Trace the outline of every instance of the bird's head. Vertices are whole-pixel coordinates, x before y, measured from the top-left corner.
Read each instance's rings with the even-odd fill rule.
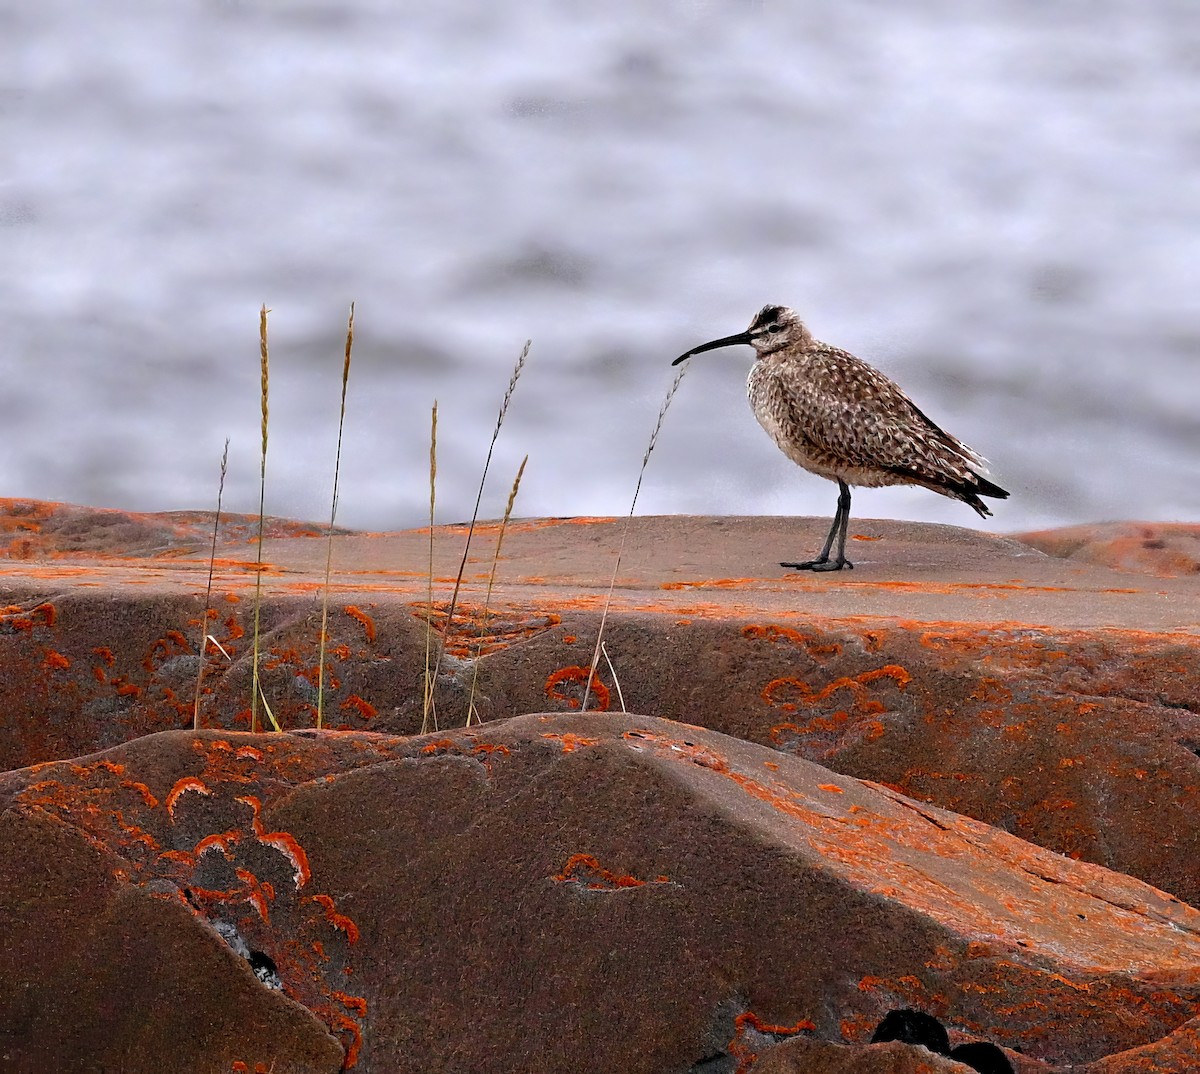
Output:
[[[673,365],[677,365],[695,354],[710,350],[741,344],[752,345],[760,358],[793,345],[811,341],[811,335],[795,311],[788,307],[773,305],[763,306],[746,331],[712,341],[693,348],[674,360]]]

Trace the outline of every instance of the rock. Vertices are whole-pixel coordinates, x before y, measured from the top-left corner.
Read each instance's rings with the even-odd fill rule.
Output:
[[[1135,522],[1110,522],[1090,524],[1017,534],[1015,538],[1051,556],[1128,571],[1164,577],[1193,577],[1200,572],[1200,525],[1191,523]]]
[[[1139,877],[1200,904],[1200,837],[1195,806],[1200,780],[1200,596],[1190,579],[1141,578],[1042,555],[1017,542],[948,527],[855,520],[855,572],[812,577],[778,569],[778,559],[821,540],[825,519],[634,518],[606,628],[606,654],[589,700],[592,707],[635,709],[706,726],[859,776],[999,826],[1035,843]],[[0,765],[7,768],[85,753],[192,721],[207,563],[199,538],[212,520],[188,515],[195,554],[30,560],[10,571],[0,627],[0,679],[8,702],[0,718]],[[591,519],[541,519],[510,524],[490,608],[483,605],[497,525],[481,522],[448,636],[444,624],[466,527],[436,530],[434,642],[449,638],[435,692],[441,726],[463,724],[470,697],[483,720],[581,704],[604,598],[625,523]],[[427,531],[338,537],[328,624],[325,726],[409,734],[423,725]],[[286,535],[266,542],[261,679],[271,710],[284,728],[314,724],[325,541]],[[202,693],[201,725],[249,730],[255,556],[237,529],[218,549],[209,631],[222,648],[210,647]],[[152,527],[180,526],[176,516],[162,516]],[[54,513],[28,504],[26,514]]]
[[[279,992],[266,989],[212,929],[200,925],[173,883],[150,880],[126,836],[107,845],[99,822],[75,824],[66,809],[54,810],[15,803],[0,814],[0,1065],[7,1074],[115,1070],[126,1072],[277,1069],[304,1074],[332,1074],[342,1068],[343,1048],[311,1011]],[[122,830],[120,817],[110,817],[114,832]],[[77,804],[87,809],[86,794]]]
[[[767,1052],[753,1068],[755,1074],[963,1074],[965,1068],[943,1056],[931,1052],[924,1048],[896,1042],[872,1045],[868,1047],[850,1047],[807,1038],[794,1038]]]
[[[429,531],[336,537],[327,625],[323,723],[349,734],[238,735],[250,727],[255,578],[262,578],[260,682],[272,715],[287,730],[315,723],[325,545],[318,526],[274,520],[260,571],[246,516],[224,520],[218,540],[197,735],[183,731],[194,719],[212,518],[201,512],[148,516],[14,500],[0,506],[8,553],[0,607],[0,750],[2,831],[0,930],[17,937],[0,972],[0,1056],[20,1044],[33,1070],[65,1069],[84,1055],[116,1068],[182,1069],[164,1043],[214,1025],[229,1048],[203,1053],[229,1069],[324,1070],[352,1058],[360,1069],[527,1069],[564,1054],[579,1068],[730,1073],[751,1055],[906,1064],[913,1058],[863,1046],[885,1011],[909,1005],[939,1016],[956,1044],[973,1037],[1003,1044],[1021,1074],[1063,1061],[1097,1073],[1187,1071],[1196,1065],[1194,913],[1161,892],[1199,904],[1200,598],[1192,578],[1123,573],[956,528],[854,520],[854,573],[808,577],[776,563],[820,542],[828,520],[636,518],[630,526],[588,706],[608,713],[578,715],[624,521],[527,519],[510,524],[489,607],[484,610],[497,524],[480,523],[452,623],[445,623],[466,527],[437,528],[433,612],[426,603]],[[70,1025],[64,998],[105,1011],[101,988],[77,984],[82,949],[120,1010],[141,1011],[154,995],[184,995],[186,965],[219,983],[222,995],[174,1005],[160,1032],[142,1017]],[[116,978],[145,956],[145,937],[177,954],[136,985]],[[420,738],[427,647],[434,653],[437,734]],[[614,713],[627,706],[671,719],[663,725]],[[270,1057],[241,1014],[269,1026]],[[829,812],[834,785],[857,812]],[[520,990],[542,1019],[532,1037]],[[484,726],[459,730],[470,706]],[[1013,835],[1077,860],[1045,855]]]
[[[865,1041],[886,1010],[903,1005],[933,1012],[954,1032],[991,1039],[1045,1060],[1083,1062],[1161,1040],[1184,1024],[1200,999],[1200,913],[1136,880],[1047,852],[997,830],[780,752],[672,721],[612,713],[527,715],[474,728],[406,738],[364,733],[237,734],[216,731],[159,733],[77,761],[50,763],[0,776],[0,807],[12,850],[3,855],[3,950],[18,953],[3,970],[9,1055],[63,1057],[86,1045],[98,1066],[134,1054],[143,1069],[202,1069],[161,1052],[203,1022],[209,1058],[330,1070],[330,1042],[301,1007],[313,1012],[358,1071],[665,1071],[746,1058],[749,1042],[812,1034],[825,1041]],[[79,989],[81,951],[90,966],[114,967],[97,985]],[[47,1044],[68,1008],[84,1036]],[[278,973],[282,994],[254,977],[249,952]],[[117,973],[129,974],[128,996],[111,1004]],[[178,993],[157,1026],[146,1016]]]
[[[787,1041],[765,1053],[753,1067],[754,1074],[970,1074],[969,1069],[945,1056],[930,1051],[924,1047],[897,1042],[874,1044],[866,1047],[841,1045],[810,1038],[798,1037]]]
[[[114,558],[168,556],[208,550],[212,541],[213,517],[210,512],[190,511],[139,513],[35,500],[0,498],[0,540],[8,539],[0,549],[0,557],[21,561],[109,555]],[[222,543],[247,542],[257,538],[258,516],[224,513],[218,530]],[[269,537],[319,537],[327,532],[323,525],[267,516],[263,532]]]
[[[1200,1069],[1200,1017],[1184,1024],[1172,1033],[1158,1041],[1106,1057],[1074,1069],[1073,1074],[1187,1074]]]

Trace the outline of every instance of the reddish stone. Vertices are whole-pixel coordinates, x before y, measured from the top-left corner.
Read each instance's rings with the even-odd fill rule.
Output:
[[[969,1074],[969,1068],[922,1047],[893,1042],[862,1047],[834,1044],[810,1038],[799,1037],[784,1042],[766,1052],[753,1067],[754,1074]],[[1037,1063],[1017,1072],[1018,1074],[1049,1069],[1043,1064]]]
[[[1200,598],[1192,579],[1132,575],[1033,552],[1013,541],[951,528],[856,520],[853,556],[858,568],[838,576],[807,577],[775,567],[777,560],[820,542],[825,521],[780,519],[633,519],[605,633],[606,657],[588,691],[590,708],[629,707],[705,726],[775,749],[762,764],[789,770],[799,757],[887,785],[1070,855],[1123,871],[1200,905]],[[509,526],[493,598],[483,607],[497,525],[481,523],[449,631],[445,621],[465,533],[463,526],[436,530],[434,613],[426,612],[428,532],[341,536],[335,544],[323,708],[326,727],[407,734],[420,730],[427,638],[436,652],[445,638],[435,692],[439,726],[462,725],[470,703],[479,719],[580,706],[623,523],[603,520],[523,520]],[[0,571],[0,765],[7,768],[83,754],[191,722],[212,518],[201,513],[148,516],[12,501],[0,515],[9,535],[9,566]],[[363,802],[393,802],[468,855],[487,876],[473,822],[462,814],[488,800],[464,765],[462,731],[422,740],[419,754],[386,737],[348,736],[320,775],[307,774],[316,743],[291,747],[293,806],[318,799],[324,776],[361,781],[361,801],[353,806],[335,794],[295,823],[266,820],[273,791],[236,766],[217,772],[247,779],[239,795],[206,796],[186,782],[207,770],[167,750],[151,778],[131,779],[157,801],[170,801],[165,828],[156,806],[123,835],[96,835],[109,850],[128,835],[134,843],[118,852],[146,875],[115,877],[142,892],[173,883],[202,857],[206,882],[193,888],[183,921],[237,904],[238,928],[261,944],[289,938],[281,967],[295,996],[352,1048],[369,995],[334,985],[321,968],[352,969],[344,955],[352,931],[386,936],[388,951],[427,942],[423,934],[396,930],[383,916],[367,929],[339,898],[356,890],[373,841],[324,849],[323,817],[344,831],[378,828]],[[326,547],[316,527],[280,522],[265,549],[265,569],[257,571],[249,535],[256,520],[234,519],[221,529],[208,630],[224,650],[209,645],[201,705],[202,724],[249,729],[255,579],[262,575],[260,679],[272,712],[285,729],[312,726]],[[611,745],[593,730],[593,717],[572,723],[555,740],[564,757],[599,766],[598,780],[631,780],[636,800],[603,807],[631,832],[641,822],[620,810],[638,803],[664,832],[704,840],[686,821],[653,810],[664,789],[642,771],[611,768]],[[1189,1070],[1193,1030],[1148,1027],[1143,1041],[1117,1040],[1097,1072]],[[577,844],[555,863],[548,882],[588,890],[641,891],[648,877],[630,864]],[[924,1005],[941,1015],[952,991],[894,983],[864,1000],[859,1022],[835,1028],[812,1015],[822,1037],[862,1042],[869,1010]],[[109,791],[143,796],[98,769],[62,800],[40,807],[88,830]],[[601,793],[572,773],[510,768],[509,789],[535,812],[557,813],[516,772],[577,800]],[[730,1044],[738,1012],[774,1023],[801,1004],[738,1007],[733,992],[708,994],[710,1036]],[[455,820],[446,829],[419,803],[427,789],[398,789],[349,750],[388,768],[400,755]],[[401,885],[428,883],[427,867],[467,882],[444,846],[404,864]],[[298,898],[299,862],[315,874],[321,853],[340,863],[342,880]],[[956,1016],[963,1031],[1007,1044],[1014,1038],[978,1012]],[[1039,1013],[1046,1035],[1093,1016],[1052,1004]],[[519,846],[514,813],[493,832],[516,862],[532,852]],[[462,952],[441,936],[436,895],[419,914],[440,949]],[[431,963],[418,1002],[436,1003],[449,985]],[[477,938],[486,936],[515,963],[517,947],[470,920],[453,920]],[[573,950],[604,981],[609,966],[592,950]],[[764,995],[797,997],[767,973]],[[683,791],[665,801],[686,814],[696,803]],[[487,881],[471,880],[469,901],[486,901]],[[501,969],[482,965],[491,987],[503,988]],[[1101,1054],[1064,1044],[1073,1061]],[[789,950],[790,936],[775,935],[770,952]],[[468,740],[513,749],[515,742],[485,737]],[[451,1013],[438,1033],[457,1040]],[[900,947],[914,927],[901,915]],[[555,836],[531,822],[531,839]]]
[[[0,816],[0,1068],[8,1074],[36,1074],[104,1071],[288,1070],[303,1074],[332,1074],[341,1068],[343,1051],[324,1024],[301,1004],[262,986],[248,967],[211,929],[200,927],[176,885],[163,877],[153,880],[143,863],[152,853],[146,834],[132,825],[123,829],[121,814],[76,820],[69,814],[73,804],[86,811],[121,789],[113,771],[97,766],[74,778],[93,783],[93,795],[63,796],[55,809],[10,799],[15,786],[38,787],[37,775],[27,772],[8,778],[2,789],[10,804]],[[149,812],[144,800],[140,809],[130,802],[131,822]],[[29,791],[33,800],[50,788]],[[138,796],[140,789],[131,786],[122,792]]]
[[[1052,556],[1128,571],[1166,577],[1194,576],[1200,572],[1200,525],[1191,523],[1135,522],[1129,521],[1090,524],[1017,534],[1017,539]]]
[[[813,578],[773,566],[782,553],[820,540],[821,520],[680,518],[633,520],[606,630],[606,655],[589,694],[591,707],[628,707],[705,725],[892,786],[1004,828],[1039,844],[1138,876],[1191,901],[1200,902],[1200,829],[1194,820],[1200,789],[1200,662],[1196,658],[1200,597],[1191,581],[1141,578],[1042,556],[1013,541],[946,527],[858,521],[854,572]],[[190,516],[193,556],[96,557],[14,564],[6,576],[8,608],[0,614],[0,681],[6,688],[0,766],[9,767],[86,752],[191,721],[207,565],[203,516]],[[470,697],[481,719],[581,704],[606,586],[625,524],[579,519],[518,521],[510,526],[490,610],[482,609],[496,524],[482,522],[448,636],[444,624],[466,527],[437,530],[433,648],[449,637],[435,695],[440,726],[463,724]],[[338,537],[334,553],[336,588],[329,603],[324,724],[329,727],[412,733],[423,725],[427,532]],[[286,536],[268,542],[263,583],[261,683],[276,719],[287,728],[314,724],[325,541]],[[224,652],[210,644],[201,715],[205,725],[249,729],[255,576],[252,551],[240,530],[219,548],[209,630]],[[87,531],[85,509],[26,504],[24,514],[68,518]],[[182,524],[164,515],[152,525],[164,531]]]
[[[172,1053],[196,1011],[222,1027],[224,1056],[288,1056],[286,1069],[321,1069],[329,1054],[293,1002],[310,1009],[362,1071],[672,1071],[722,1053],[744,1059],[750,1030],[862,1042],[890,1007],[921,1007],[952,1029],[1057,1061],[1085,1061],[1159,1040],[1183,1024],[1200,1001],[1200,914],[1135,880],[1046,852],[994,829],[786,755],[702,729],[641,716],[532,715],[414,739],[362,734],[254,735],[178,732],[151,736],[92,757],[13,772],[0,779],[13,850],[0,857],[4,874],[8,1001],[32,1013],[8,1044],[12,1055],[78,1054],[75,1037],[40,1053],[67,994],[82,1037],[99,1064],[136,1053],[144,1069],[202,1069]],[[288,999],[257,984],[232,950],[223,950],[216,926],[274,963]],[[107,1017],[110,982],[137,966],[151,975],[123,999],[126,1022]],[[206,994],[178,999],[159,1027],[150,1013],[183,980]],[[114,976],[79,991],[80,951]]]
[[[1193,1019],[1159,1041],[1100,1059],[1076,1069],[1079,1074],[1189,1074],[1200,1069],[1200,1019]]]

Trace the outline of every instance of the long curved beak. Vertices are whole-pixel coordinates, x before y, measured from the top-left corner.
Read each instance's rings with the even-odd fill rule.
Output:
[[[711,350],[735,345],[750,344],[753,338],[749,330],[740,333],[712,341],[693,348],[672,361],[673,366],[677,365],[696,354]]]

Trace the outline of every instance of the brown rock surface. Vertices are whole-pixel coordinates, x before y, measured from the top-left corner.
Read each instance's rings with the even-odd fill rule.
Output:
[[[863,1047],[839,1045],[811,1038],[797,1037],[782,1043],[765,1054],[753,1068],[755,1074],[970,1074],[970,1068],[921,1047],[894,1042]],[[1047,1069],[1042,1063],[1028,1069]]]
[[[1017,534],[1017,539],[1049,555],[1122,570],[1168,577],[1194,577],[1200,574],[1200,525],[1192,523],[1130,522],[1097,523]]]
[[[1073,1074],[1190,1074],[1200,1070],[1200,1019],[1195,1019],[1185,1024],[1163,1039],[1074,1068]]]
[[[141,739],[95,756],[12,772],[0,779],[0,803],[11,850],[3,861],[5,950],[19,950],[2,977],[12,1003],[31,1013],[5,1041],[11,1056],[76,1054],[52,1029],[70,1011],[96,1064],[132,1070],[204,1068],[166,1058],[189,1031],[219,1064],[278,1061],[282,1069],[329,1070],[329,1049],[298,1003],[314,1012],[361,1071],[682,1071],[723,1054],[748,1067],[755,1032],[862,1041],[891,1006],[921,1006],[952,1028],[1053,1060],[1085,1061],[1159,1040],[1186,1022],[1200,1001],[1200,913],[1130,878],[1057,856],[978,823],[753,744],[669,721],[616,714],[545,714],[416,738],[355,734],[258,735],[173,732]],[[273,963],[285,993],[255,983],[237,946]],[[80,992],[81,959],[114,969]],[[130,996],[111,991],[119,973],[128,975]]]
[[[171,885],[146,883],[119,839],[106,846],[99,823],[76,825],[67,813],[10,803],[0,818],[0,1068],[8,1074],[65,1074],[111,1070],[131,1072],[220,1070],[273,1069],[316,1074],[332,1074],[341,1068],[343,1051],[324,1024],[305,1007],[261,985],[249,968],[210,930],[199,928]],[[82,799],[77,804],[85,810],[93,804]]]
[[[592,705],[630,708],[702,724],[861,776],[1003,827],[1033,842],[1137,876],[1200,903],[1200,832],[1195,820],[1200,799],[1200,591],[1193,580],[1139,577],[1043,556],[1014,541],[946,527],[856,520],[856,571],[829,577],[778,569],[777,559],[820,541],[823,520],[636,518],[631,527],[605,636],[614,671],[602,663]],[[12,561],[2,577],[9,606],[0,613],[0,681],[6,692],[0,767],[67,757],[191,722],[206,563],[206,522],[193,520],[194,546],[175,542],[169,555]],[[546,708],[578,707],[623,523],[601,520],[527,520],[510,526],[490,611],[481,608],[497,526],[480,525],[438,681],[442,723],[462,724],[474,680],[477,710],[485,720]],[[327,726],[405,733],[419,730],[426,641],[423,609],[428,532],[338,537],[327,664]],[[313,725],[317,646],[324,541],[289,536],[266,542],[263,678],[272,709],[285,727]],[[202,715],[205,725],[248,729],[254,567],[244,531],[219,548],[210,631],[232,659],[210,649]],[[446,527],[436,533],[435,626],[442,627],[466,528]]]
[[[1124,951],[1101,984],[1062,953],[1079,942],[1056,909],[1028,953],[1007,925],[994,937],[995,892],[958,872],[948,889],[972,914],[931,913],[907,870],[882,894],[860,876],[806,872],[776,845],[784,835],[743,815],[744,784],[727,804],[653,766],[622,767],[628,739],[587,748],[564,769],[500,725],[445,733],[446,747],[389,737],[419,730],[425,656],[428,531],[337,537],[326,666],[326,726],[387,734],[244,740],[222,730],[248,728],[255,554],[246,518],[222,524],[208,630],[228,656],[209,646],[202,697],[203,750],[186,735],[131,741],[191,723],[212,518],[200,512],[152,516],[10,500],[0,514],[9,556],[0,558],[0,768],[66,759],[124,743],[114,764],[146,766],[121,778],[93,758],[51,768],[64,796],[4,814],[14,833],[0,867],[24,928],[52,938],[67,904],[58,896],[37,916],[39,873],[12,869],[29,845],[51,853],[45,818],[65,825],[61,853],[92,901],[62,928],[122,968],[143,934],[185,954],[242,1005],[271,1027],[271,1058],[232,1028],[220,1062],[324,1070],[334,1042],[366,1056],[423,1054],[429,1069],[459,1069],[456,1056],[486,1045],[470,1026],[477,1006],[498,1003],[510,1021],[497,1054],[519,1055],[528,1026],[501,995],[527,955],[513,934],[463,908],[517,898],[556,819],[620,859],[557,865],[558,887],[643,880],[679,846],[702,858],[709,841],[750,872],[723,871],[705,898],[746,899],[772,922],[757,940],[740,924],[728,949],[691,920],[699,905],[654,886],[654,939],[634,932],[624,903],[601,903],[576,938],[577,922],[535,897],[564,953],[531,947],[542,976],[518,981],[546,1012],[564,1010],[573,1040],[608,1032],[614,997],[640,985],[608,936],[717,986],[667,994],[654,1046],[681,1048],[706,1003],[706,1046],[743,1062],[757,1025],[813,1025],[824,1040],[863,1042],[872,1017],[891,1006],[925,1006],[965,1032],[1109,1074],[1193,1069],[1192,986],[1156,988]],[[827,520],[684,518],[633,519],[605,633],[607,657],[591,690],[591,708],[635,708],[770,747],[781,771],[806,760],[876,782],[870,816],[886,801],[936,828],[937,810],[902,801],[901,793],[983,820],[1039,845],[1130,874],[1200,906],[1200,590],[1194,576],[1137,575],[1041,554],[1018,542],[947,527],[854,520],[854,572],[816,577],[782,570],[776,562],[820,543]],[[483,607],[497,525],[480,525],[452,625],[444,621],[466,527],[435,530],[434,640],[447,639],[436,690],[441,726],[461,725],[471,693],[481,719],[578,708],[624,523],[574,518],[512,523],[488,612]],[[274,519],[264,558],[261,678],[273,712],[286,729],[313,725],[325,546],[316,527]],[[846,923],[845,894],[857,915],[828,960],[913,961],[912,972],[819,981],[849,1014],[818,1005],[812,980],[780,983],[797,950],[793,904],[749,878],[778,868],[790,862],[779,891],[836,892],[817,902],[816,919]],[[1002,898],[1028,909],[1021,882],[1068,890],[990,847],[1008,837],[954,816],[948,829],[997,866]],[[273,952],[290,1000],[246,979],[246,966],[203,922],[225,916],[250,948]],[[6,986],[0,965],[0,1003],[40,1041],[63,1012],[61,993],[37,1001]],[[492,755],[477,746],[505,747],[506,784],[534,849],[516,847],[517,813],[492,807]],[[822,866],[894,856],[847,839],[845,824],[821,846]],[[382,854],[394,884],[389,911],[370,867],[379,831],[421,851]],[[421,895],[415,910],[427,933],[391,918],[434,875],[453,878],[465,896]],[[296,846],[336,866],[327,887],[301,885]],[[47,1056],[109,1046],[84,1025]],[[586,800],[618,827],[595,832],[565,808]],[[140,1037],[116,1036],[133,1057],[154,1055],[156,1036],[135,1018]],[[1033,988],[1046,971],[1083,985],[1066,998]],[[417,984],[383,975],[426,946]],[[181,995],[181,973],[158,967],[148,990]],[[399,995],[437,1015],[419,1026],[395,1012]],[[496,872],[478,841],[489,835],[514,858]],[[196,1016],[218,1026],[233,1008],[206,996]],[[381,938],[369,958],[348,941],[349,924]],[[185,783],[193,776],[244,789],[207,795]],[[1087,935],[1125,928],[1084,909]],[[1014,1026],[1000,1016],[999,994],[1022,997]],[[711,748],[738,772],[756,764],[723,745]],[[702,813],[734,827],[689,828],[699,795]],[[105,985],[131,1011],[149,999]],[[640,825],[661,843],[629,850]],[[416,784],[392,785],[394,767],[411,767]],[[286,771],[241,749],[288,757]],[[594,981],[616,981],[598,1010]],[[596,766],[588,783],[574,764]],[[175,1019],[170,1032],[199,1032]]]

